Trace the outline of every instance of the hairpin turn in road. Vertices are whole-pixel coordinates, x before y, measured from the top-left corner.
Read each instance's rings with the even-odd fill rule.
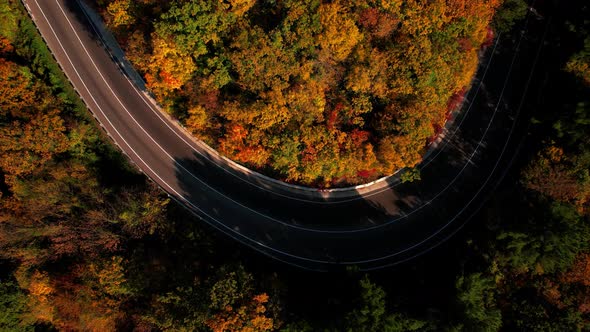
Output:
[[[125,59],[118,59],[112,44],[109,52],[100,23],[90,17],[77,0],[23,0],[38,29],[64,72],[104,130],[136,166],[171,196],[216,229],[253,248],[282,261],[305,268],[323,270],[344,265],[356,265],[363,269],[370,269],[402,262],[431,249],[454,233],[480,206],[492,192],[517,149],[524,121],[521,107],[535,67],[542,45],[540,38],[528,35],[525,30],[544,23],[527,19],[524,32],[513,42],[494,46],[482,60],[478,74],[461,113],[445,131],[445,137],[420,165],[422,181],[402,184],[396,176],[367,187],[333,192],[304,189],[286,185],[236,167],[200,142],[196,141],[173,120],[163,114],[137,81],[132,81],[122,68]]]

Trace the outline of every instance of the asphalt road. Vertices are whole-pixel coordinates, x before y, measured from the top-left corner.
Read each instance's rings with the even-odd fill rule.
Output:
[[[282,261],[311,269],[324,270],[347,265],[356,265],[362,269],[370,269],[398,263],[430,250],[450,236],[472,215],[492,192],[516,152],[527,118],[522,112],[530,80],[534,78],[534,69],[542,50],[542,39],[525,31],[513,41],[497,42],[483,59],[476,79],[461,113],[446,130],[444,138],[421,165],[422,181],[402,184],[395,176],[366,188],[327,192],[291,187],[234,167],[201,143],[194,140],[173,120],[161,113],[145,91],[131,81],[104,46],[97,26],[90,23],[76,0],[23,0],[35,23],[64,72],[105,131],[134,164],[171,196],[216,229],[253,248]],[[530,18],[523,29],[543,30],[544,23]]]

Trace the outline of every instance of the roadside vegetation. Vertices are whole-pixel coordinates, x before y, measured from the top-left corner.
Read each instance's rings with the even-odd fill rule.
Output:
[[[110,0],[97,2],[108,25],[116,33],[130,60],[145,78],[148,87],[165,109],[183,122],[187,129],[233,160],[286,181],[308,185],[329,186],[367,182],[405,167],[413,167],[420,161],[429,140],[439,133],[450,113],[457,106],[469,87],[478,65],[478,51],[493,38],[490,22],[501,0],[467,1],[345,1],[295,0],[167,1],[150,1]]]
[[[393,269],[367,274],[353,270],[330,274],[303,272],[272,263],[225,238],[218,238],[133,169],[100,131],[68,83],[18,1],[0,0],[0,109],[0,331],[84,330],[99,331],[454,331],[540,330],[575,331],[590,330],[590,139],[590,81],[588,77],[589,6],[582,1],[550,9],[553,20],[548,40],[555,44],[547,65],[542,98],[527,106],[537,108],[530,127],[529,144],[505,182],[464,231],[437,251]],[[522,3],[500,6],[503,23],[522,17]],[[148,0],[135,3],[153,6]]]

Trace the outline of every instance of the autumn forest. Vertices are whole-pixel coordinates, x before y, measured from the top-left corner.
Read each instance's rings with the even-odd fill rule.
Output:
[[[530,98],[522,105],[526,120],[521,147],[494,194],[456,235],[435,250],[413,260],[380,271],[362,272],[352,267],[318,274],[282,264],[251,250],[208,227],[167,196],[134,167],[101,130],[59,68],[20,1],[0,0],[0,331],[278,331],[289,332],[334,331],[590,331],[590,7],[586,1],[465,0],[343,1],[295,0],[167,1],[145,0],[105,0],[87,1],[101,13],[161,106],[198,137],[236,161],[288,182],[328,187],[365,182],[403,167],[413,167],[466,93],[489,43],[498,41],[497,53],[511,54],[527,18],[544,29],[525,34],[530,41],[545,37],[537,73],[531,77]]]
[[[446,120],[468,89],[477,67],[479,50],[494,37],[490,22],[500,0],[470,1],[339,1],[299,0],[277,1],[236,0],[215,2],[201,1],[140,1],[118,0],[100,2],[108,24],[115,31],[131,62],[144,75],[148,87],[167,111],[181,120],[187,129],[231,159],[288,182],[319,186],[362,183],[419,163],[428,144],[440,131]]]

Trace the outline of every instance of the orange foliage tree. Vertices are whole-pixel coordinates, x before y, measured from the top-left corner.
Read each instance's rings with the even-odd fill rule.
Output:
[[[214,332],[220,332],[235,331],[248,332],[271,331],[274,327],[272,318],[267,317],[265,316],[266,308],[265,306],[268,301],[268,295],[263,293],[253,297],[249,303],[235,308],[228,306],[221,312],[213,316],[206,324]]]

